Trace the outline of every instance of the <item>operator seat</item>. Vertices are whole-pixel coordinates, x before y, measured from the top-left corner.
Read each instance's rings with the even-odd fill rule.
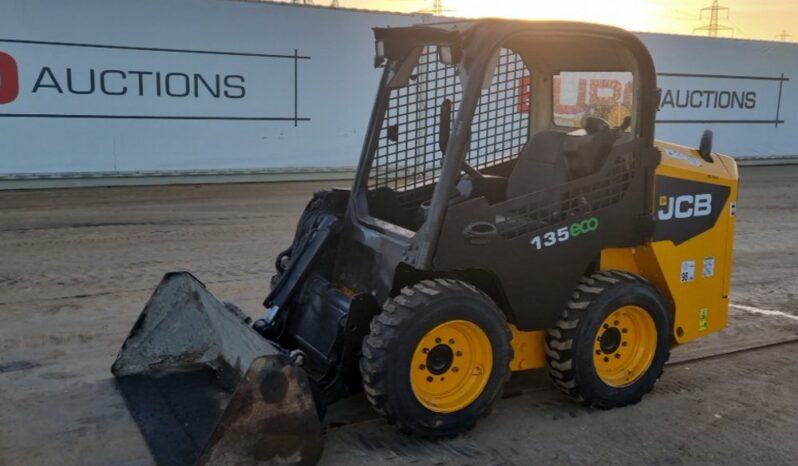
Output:
[[[520,154],[508,179],[506,193],[506,199],[511,199],[567,182],[569,178],[569,172],[563,146],[566,137],[565,133],[552,130],[547,130],[536,133]]]

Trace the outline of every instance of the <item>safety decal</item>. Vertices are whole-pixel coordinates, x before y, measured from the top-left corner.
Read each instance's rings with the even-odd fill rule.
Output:
[[[699,322],[698,327],[699,331],[703,331],[707,330],[709,325],[708,324],[709,313],[707,308],[702,308],[699,312]]]
[[[692,282],[695,278],[695,260],[687,260],[682,262],[681,266],[681,270],[680,281],[683,283]]]
[[[668,157],[684,161],[695,167],[699,167],[702,165],[700,160],[694,157],[692,157],[682,152],[671,149],[667,149],[665,152]]]
[[[703,263],[703,272],[702,274],[704,278],[714,277],[715,267],[715,259],[712,255],[704,258]]]

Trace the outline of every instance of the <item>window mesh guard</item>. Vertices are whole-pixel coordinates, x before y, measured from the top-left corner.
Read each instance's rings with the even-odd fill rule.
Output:
[[[617,154],[611,156],[603,170],[580,180],[567,183],[551,190],[539,191],[523,198],[507,202],[508,205],[497,212],[495,223],[502,239],[507,240],[536,231],[567,219],[585,215],[620,203],[629,189],[636,172],[636,164],[632,153],[619,150]]]
[[[441,104],[446,98],[452,102],[452,118],[456,115],[462,96],[462,90],[455,66],[448,66],[437,60],[437,46],[425,46],[407,85],[391,92],[369,178],[368,189],[389,188],[397,193],[397,201],[404,207],[412,208],[430,197],[432,187],[440,175],[443,159],[439,146],[439,114]],[[506,162],[517,157],[527,141],[529,128],[530,75],[520,56],[508,49],[501,49],[491,85],[483,90],[471,126],[472,133],[467,158],[469,164],[478,169]]]

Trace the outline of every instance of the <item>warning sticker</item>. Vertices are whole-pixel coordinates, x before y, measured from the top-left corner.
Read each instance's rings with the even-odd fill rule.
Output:
[[[702,273],[704,278],[712,277],[714,276],[715,268],[715,257],[709,256],[704,258],[703,262]]]
[[[702,308],[699,312],[699,323],[698,327],[699,331],[704,331],[708,329],[708,317],[709,317],[707,308]]]
[[[687,260],[682,262],[681,266],[681,270],[680,281],[683,283],[690,282],[694,281],[695,277],[695,260]]]

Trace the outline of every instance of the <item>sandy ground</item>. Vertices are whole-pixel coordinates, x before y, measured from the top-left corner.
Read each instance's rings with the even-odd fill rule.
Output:
[[[0,465],[152,464],[148,451],[111,379],[109,367],[134,320],[164,271],[190,269],[218,295],[239,304],[249,313],[258,316],[276,253],[290,242],[297,217],[313,191],[330,183],[288,183],[183,187],[83,189],[0,193]],[[518,375],[492,413],[467,435],[443,442],[430,442],[398,433],[370,412],[360,396],[344,401],[332,409],[322,464],[586,464],[590,463],[655,464],[795,464],[798,451],[798,344],[788,344],[712,357],[727,352],[798,337],[798,232],[798,167],[744,168],[738,215],[733,295],[731,327],[722,333],[678,349],[657,388],[639,405],[612,411],[594,411],[571,404],[550,387],[542,372]]]

